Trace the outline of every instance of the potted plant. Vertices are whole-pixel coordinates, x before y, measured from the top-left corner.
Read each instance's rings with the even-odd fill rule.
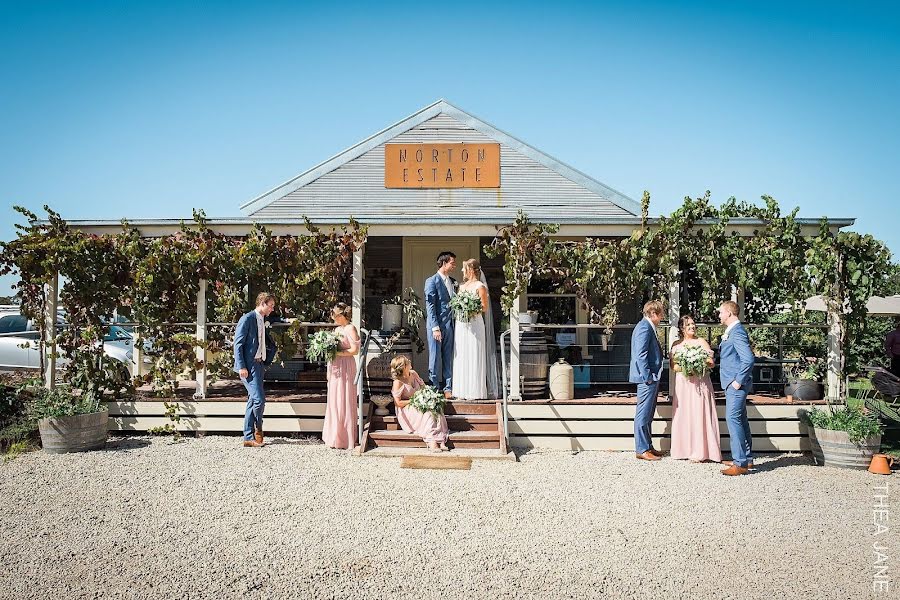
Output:
[[[382,306],[382,330],[397,332],[388,339],[385,351],[390,351],[395,343],[404,335],[409,335],[411,343],[415,344],[417,353],[424,352],[424,343],[419,334],[419,329],[421,322],[425,317],[420,298],[412,287],[406,289],[404,293],[394,296],[385,300]],[[390,320],[392,327],[388,329],[386,317]],[[396,308],[397,315],[393,315]]]
[[[872,456],[880,450],[883,427],[878,419],[858,406],[847,406],[836,410],[830,403],[825,410],[814,407],[804,414],[804,419],[811,428],[811,439],[813,455],[817,464],[845,468],[867,468],[871,461]]]
[[[823,359],[811,357],[805,357],[792,371],[792,377],[785,391],[792,396],[794,400],[807,401],[820,400],[824,398],[824,388],[823,384],[825,365]]]
[[[400,329],[402,324],[403,307],[400,294],[396,296],[384,299],[381,308],[381,317],[382,321],[381,330],[388,332],[392,332]]]
[[[108,411],[105,405],[101,403],[102,396],[88,392],[78,392],[68,385],[59,385],[51,390],[42,389],[36,391],[32,411],[33,417],[38,419],[38,427],[43,448],[46,452],[57,453],[77,452],[104,448],[108,435]]]

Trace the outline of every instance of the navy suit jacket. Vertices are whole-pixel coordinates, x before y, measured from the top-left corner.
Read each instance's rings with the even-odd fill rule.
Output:
[[[738,382],[742,388],[749,392],[753,390],[752,381],[752,370],[755,360],[748,335],[742,324],[738,323],[729,332],[727,339],[723,340],[719,346],[720,356],[720,383],[724,390],[734,382]]]
[[[234,371],[238,372],[242,369],[246,369],[250,372],[246,380],[251,381],[253,376],[251,368],[255,358],[259,345],[256,315],[256,311],[252,310],[242,316],[237,325],[236,329],[233,349],[234,357]],[[266,358],[263,364],[267,366],[273,362],[277,349],[275,344],[270,336],[267,328],[264,333],[266,348]]]
[[[454,324],[452,312],[449,303],[451,297],[441,277],[436,273],[426,280],[424,292],[425,294],[427,334],[430,338],[433,327],[439,327],[443,334],[453,331]],[[450,279],[452,284],[456,280]]]
[[[642,318],[633,331],[631,342],[631,355],[629,379],[630,383],[646,383],[659,380],[663,359],[662,351],[654,327],[646,318]]]

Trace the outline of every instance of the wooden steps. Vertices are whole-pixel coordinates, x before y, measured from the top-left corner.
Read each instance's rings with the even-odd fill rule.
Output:
[[[450,432],[447,446],[453,449],[467,449],[494,450],[500,455],[507,455],[506,440],[502,430],[502,406],[500,402],[450,402],[444,408]],[[420,436],[407,433],[401,429],[396,416],[392,414],[387,416],[372,415],[367,423],[364,452],[374,448],[426,448],[426,444]]]

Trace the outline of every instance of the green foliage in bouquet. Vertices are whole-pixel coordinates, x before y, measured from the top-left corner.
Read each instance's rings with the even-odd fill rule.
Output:
[[[690,377],[703,377],[711,371],[708,362],[710,355],[704,348],[698,345],[689,345],[678,348],[674,355],[676,363],[680,368],[684,375]]]
[[[434,415],[436,419],[443,415],[446,402],[444,395],[434,387],[429,386],[425,386],[416,391],[410,399],[408,405],[423,413],[430,413]]]
[[[456,294],[450,301],[450,307],[452,312],[457,320],[465,322],[469,322],[474,317],[482,312],[482,303],[480,298],[476,293],[463,290]]]
[[[341,336],[335,332],[327,330],[320,330],[309,335],[307,349],[307,356],[310,361],[319,362],[330,362],[334,360],[339,349]]]

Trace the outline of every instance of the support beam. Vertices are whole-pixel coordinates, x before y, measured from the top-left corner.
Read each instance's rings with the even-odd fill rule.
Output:
[[[203,344],[195,347],[196,358],[202,365],[196,369],[196,382],[197,386],[194,395],[194,399],[203,399],[207,398],[208,380],[207,360],[208,354],[205,344],[207,340],[207,322],[206,318],[207,308],[207,280],[201,278],[197,295],[196,330],[196,339]]]
[[[43,344],[45,356],[43,377],[45,387],[52,390],[56,384],[56,357],[57,351],[56,336],[57,332],[56,328],[59,284],[59,275],[57,271],[52,276],[49,283],[45,287],[46,300],[44,317],[44,335]]]
[[[364,252],[365,248],[363,244],[353,255],[352,288],[352,323],[356,328],[360,332],[363,326],[364,280]]]
[[[745,321],[745,293],[743,289],[736,286],[732,286],[732,301],[736,302],[738,306],[739,312],[738,316],[740,321],[743,322]]]
[[[827,354],[826,397],[832,401],[842,399],[842,389],[841,382],[844,369],[843,336],[843,321],[841,313],[829,306],[827,317],[829,327],[827,337]]]
[[[520,319],[520,313],[527,311],[527,296],[523,293],[514,302],[510,312],[509,324],[510,328],[510,366],[509,370],[510,374],[510,386],[509,401],[518,401],[522,400],[521,392],[520,367],[520,348],[521,342]]]
[[[681,286],[680,282],[681,274],[680,270],[676,270],[673,274],[669,287],[669,294],[668,317],[669,325],[667,333],[667,347],[670,354],[673,345],[678,338],[678,324],[681,314]],[[675,387],[675,373],[674,369],[669,369],[669,396],[671,397]]]

